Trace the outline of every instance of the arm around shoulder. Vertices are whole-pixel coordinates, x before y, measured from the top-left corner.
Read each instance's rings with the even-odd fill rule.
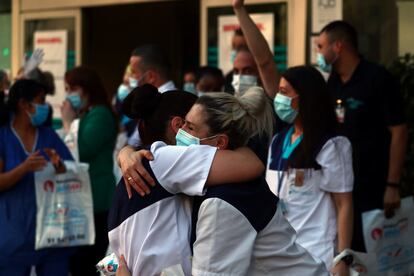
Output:
[[[235,150],[218,150],[214,158],[207,181],[207,186],[212,186],[227,183],[234,183],[247,181],[259,177],[264,172],[265,168],[262,162],[252,150],[247,147],[243,147]]]
[[[214,147],[203,145],[199,145],[186,147],[176,146],[165,146],[154,144],[151,149],[154,156],[154,160],[150,162],[152,169],[160,184],[171,193],[184,193],[190,195],[201,195],[204,191],[205,186],[242,182],[250,180],[260,176],[264,171],[264,166],[260,159],[248,148],[240,148],[234,151],[226,150],[218,150]]]

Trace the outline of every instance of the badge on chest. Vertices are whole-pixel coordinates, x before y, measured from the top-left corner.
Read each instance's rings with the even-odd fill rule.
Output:
[[[305,173],[303,169],[296,169],[295,172],[294,181],[294,185],[297,187],[302,187],[304,183]]]

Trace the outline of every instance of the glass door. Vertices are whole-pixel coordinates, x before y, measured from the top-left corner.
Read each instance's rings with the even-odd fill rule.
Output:
[[[22,14],[21,25],[21,47],[20,64],[24,65],[24,59],[28,59],[36,48],[42,48],[45,53],[43,61],[39,66],[41,70],[50,72],[54,76],[55,91],[54,95],[47,96],[47,102],[51,104],[53,108],[54,123],[57,128],[60,122],[60,107],[65,97],[64,84],[64,73],[67,71],[80,64],[81,58],[81,14],[80,10],[74,10],[36,13]]]

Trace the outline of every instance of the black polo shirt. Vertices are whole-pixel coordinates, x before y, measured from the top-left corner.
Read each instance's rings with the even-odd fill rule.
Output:
[[[332,97],[332,101],[335,106],[338,99],[342,99],[342,103],[345,108],[345,118],[343,123],[341,123],[341,132],[350,139],[353,149],[353,157],[355,177],[355,183],[354,190],[357,195],[360,193],[366,196],[371,194],[382,199],[388,175],[390,140],[391,136],[388,127],[405,123],[405,119],[403,110],[402,97],[399,89],[399,85],[387,70],[383,67],[367,61],[362,56],[360,61],[352,76],[348,82],[343,83],[338,74],[333,72],[328,80],[328,87]]]

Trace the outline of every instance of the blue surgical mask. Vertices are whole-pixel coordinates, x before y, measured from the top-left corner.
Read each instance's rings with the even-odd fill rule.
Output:
[[[84,107],[85,103],[84,102],[81,98],[79,92],[68,92],[70,93],[66,96],[66,100],[68,100],[72,106],[74,110],[78,111],[79,110]]]
[[[316,61],[319,68],[323,71],[327,73],[330,73],[332,69],[332,65],[327,63],[325,58],[321,53],[317,53],[317,59]]]
[[[129,86],[132,90],[133,89],[139,86],[139,80],[135,79],[137,78],[129,77]]]
[[[291,107],[291,103],[293,98],[288,97],[280,93],[277,93],[276,97],[274,99],[274,108],[276,113],[281,120],[290,124],[294,122],[295,118],[297,117],[298,111],[294,109]]]
[[[231,64],[233,64],[236,56],[237,55],[237,51],[236,50],[232,50],[230,56]]]
[[[129,95],[130,91],[129,87],[123,84],[122,84],[118,87],[117,94],[117,98],[122,102],[123,102],[125,98]]]
[[[128,124],[128,123],[132,121],[133,120],[125,115],[123,115],[121,119],[121,125],[124,126]]]
[[[30,114],[28,111],[28,114],[31,120],[32,125],[36,127],[37,127],[43,124],[46,120],[49,114],[50,107],[46,104],[34,104],[36,103],[32,104],[35,106],[35,112],[34,114]]]
[[[209,137],[203,138],[201,139],[192,135],[188,133],[182,129],[179,129],[176,135],[176,144],[177,146],[181,146],[200,145],[200,144],[201,141],[211,139],[216,137],[219,135],[214,135]]]
[[[184,91],[189,92],[193,94],[196,94],[197,93],[196,90],[195,84],[191,82],[186,82],[185,84],[184,82],[183,89]]]

